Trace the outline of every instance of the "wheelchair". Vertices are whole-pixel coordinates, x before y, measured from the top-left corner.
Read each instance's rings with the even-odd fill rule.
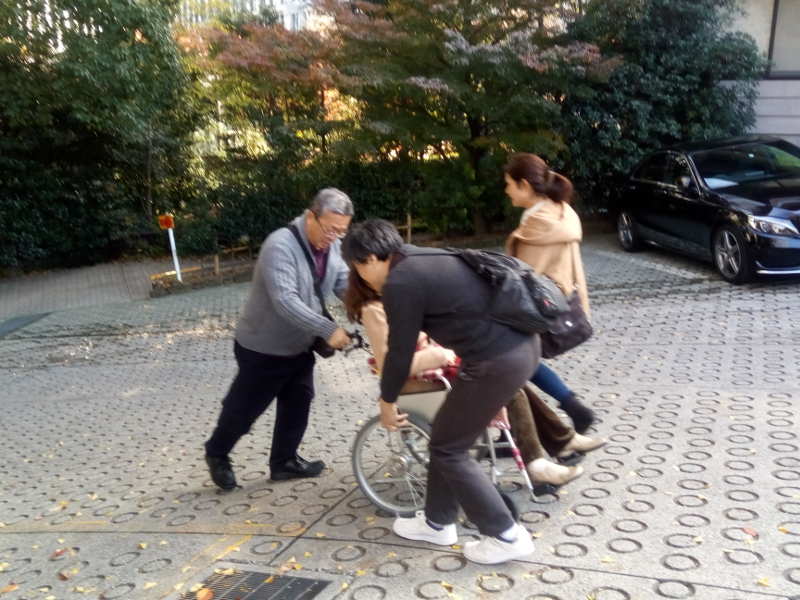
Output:
[[[389,432],[381,426],[379,416],[372,417],[362,427],[357,434],[352,447],[352,466],[357,483],[366,497],[383,512],[403,517],[413,516],[416,511],[424,510],[431,424],[452,386],[439,368],[408,382],[398,400],[398,409],[408,414],[408,426]],[[506,410],[504,407],[493,420],[486,431],[471,449],[472,457],[480,462],[487,461],[491,480],[516,520],[519,514],[515,503],[500,487],[500,479],[512,474],[521,476],[533,502],[538,502],[538,495],[555,493],[555,488],[549,484],[533,485],[511,433]],[[503,470],[499,466],[497,452],[501,447],[510,449],[514,466]],[[494,441],[494,430],[499,430],[503,441]]]

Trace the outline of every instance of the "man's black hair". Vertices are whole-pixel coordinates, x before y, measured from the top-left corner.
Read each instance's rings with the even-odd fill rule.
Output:
[[[362,264],[366,262],[369,256],[374,254],[379,260],[385,260],[403,246],[403,240],[394,225],[382,219],[370,219],[363,222],[352,225],[342,242],[341,249],[342,256],[348,264],[357,263]]]

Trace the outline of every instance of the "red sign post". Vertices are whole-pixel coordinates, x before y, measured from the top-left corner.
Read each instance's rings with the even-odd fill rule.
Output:
[[[174,219],[173,215],[169,214],[164,214],[162,215],[158,215],[158,221],[159,227],[163,230],[174,229]]]
[[[174,228],[174,217],[170,214],[164,214],[162,215],[158,215],[158,221],[159,227],[163,230],[167,230],[170,244],[177,281],[182,282],[181,272],[178,258],[176,248],[173,230]]]

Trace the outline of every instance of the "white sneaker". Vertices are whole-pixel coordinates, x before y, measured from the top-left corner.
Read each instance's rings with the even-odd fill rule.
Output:
[[[466,559],[481,564],[497,564],[525,557],[534,552],[534,545],[530,533],[521,525],[515,524],[516,540],[513,542],[505,542],[495,537],[485,537],[480,541],[466,542],[463,553]]]
[[[458,539],[455,523],[444,525],[441,530],[436,530],[428,525],[424,511],[417,511],[414,517],[408,518],[398,518],[394,521],[392,529],[399,536],[408,539],[428,542],[439,545],[448,546],[455,544]]]

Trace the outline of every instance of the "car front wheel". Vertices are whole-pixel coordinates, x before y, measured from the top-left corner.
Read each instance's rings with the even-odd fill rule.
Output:
[[[748,246],[742,232],[736,227],[732,225],[724,225],[715,232],[713,246],[713,255],[715,267],[719,273],[726,281],[736,284],[744,283],[753,278],[753,265]]]
[[[636,229],[634,218],[628,211],[621,211],[618,216],[617,221],[617,234],[618,240],[624,251],[631,252],[638,251],[641,247],[641,241]]]

